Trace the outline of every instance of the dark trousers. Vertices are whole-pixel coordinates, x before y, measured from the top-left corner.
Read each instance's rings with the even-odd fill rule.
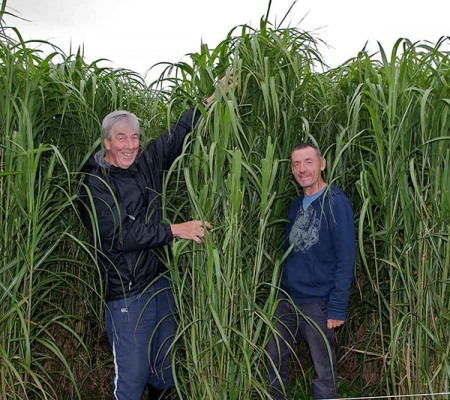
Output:
[[[274,315],[277,319],[276,328],[279,334],[271,338],[267,350],[273,364],[268,364],[268,370],[271,387],[271,393],[276,400],[286,400],[285,392],[288,385],[288,366],[289,354],[294,350],[295,346],[301,339],[305,339],[308,344],[316,375],[313,382],[314,399],[331,399],[336,398],[336,366],[334,330],[327,329],[327,303],[300,304],[296,305],[303,315],[299,313],[293,305],[285,299],[281,299]]]
[[[164,277],[155,282],[144,294],[120,300],[108,302],[106,312],[106,327],[109,341],[113,350],[115,372],[113,386],[113,399],[122,400],[140,400],[147,384],[159,390],[172,387],[174,383],[171,367],[170,355],[168,351],[174,337],[176,329],[176,323],[173,315],[174,305],[173,297],[168,282]]]

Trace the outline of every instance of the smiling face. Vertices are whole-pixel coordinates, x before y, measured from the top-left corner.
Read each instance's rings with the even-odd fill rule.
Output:
[[[306,148],[292,150],[291,159],[291,170],[297,183],[302,187],[305,194],[310,195],[317,193],[321,189],[322,189],[325,183],[321,176],[321,171],[326,167],[326,160],[319,155],[316,149],[309,147],[304,147]]]
[[[122,120],[115,123],[111,130],[110,139],[106,138],[103,139],[103,143],[106,151],[104,158],[107,162],[117,167],[124,169],[128,169],[133,163],[138,155],[139,147],[139,128],[135,126],[127,120]]]

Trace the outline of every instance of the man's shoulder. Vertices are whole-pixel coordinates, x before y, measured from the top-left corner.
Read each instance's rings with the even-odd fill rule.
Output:
[[[340,199],[344,201],[346,200],[350,202],[348,194],[345,191],[338,187],[333,185],[330,185],[329,195],[334,199]]]
[[[318,202],[322,210],[326,212],[330,212],[334,214],[340,210],[353,209],[352,203],[348,195],[345,191],[340,188],[333,185],[330,185],[324,193],[325,198],[324,196],[323,200]]]
[[[294,208],[298,208],[301,203],[302,203],[304,195],[302,193],[291,200],[290,207],[292,209]]]
[[[94,189],[98,191],[110,190],[111,183],[114,179],[114,173],[110,173],[117,167],[112,168],[105,165],[99,165],[97,158],[94,154],[86,163],[83,167],[81,171],[81,178],[83,185],[89,187],[91,191]]]

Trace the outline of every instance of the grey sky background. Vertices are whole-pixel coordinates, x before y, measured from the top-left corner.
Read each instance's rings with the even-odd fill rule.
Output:
[[[89,61],[105,58],[111,61],[107,66],[127,68],[145,76],[150,67],[159,62],[178,62],[188,53],[198,51],[202,42],[214,48],[235,25],[247,24],[258,29],[260,18],[266,13],[269,2],[265,0],[229,0],[225,2],[213,0],[56,0],[8,0],[7,10],[29,21],[6,17],[6,23],[17,27],[25,39],[43,39],[59,46],[67,53],[75,51],[83,45],[85,58]],[[372,53],[378,50],[377,40],[388,53],[398,38],[409,38],[412,42],[426,40],[434,43],[442,36],[450,35],[450,0],[379,0],[375,1],[353,0],[297,0],[283,26],[295,26],[303,30],[313,31],[316,36],[327,43],[329,47],[321,47],[321,53],[328,64],[334,67],[353,57],[368,43],[367,49]],[[281,22],[294,0],[273,0],[269,20],[274,23]],[[158,74],[156,70],[148,75],[147,80],[155,79]]]

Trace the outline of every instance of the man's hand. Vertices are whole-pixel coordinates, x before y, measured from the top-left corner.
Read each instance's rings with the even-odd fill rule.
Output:
[[[229,73],[221,77],[217,82],[218,85],[223,92],[226,93],[229,87],[233,87],[234,83],[233,71],[229,71]],[[208,108],[213,101],[215,100],[217,88],[209,97],[205,98],[203,102],[202,103],[205,108]],[[226,83],[228,80],[228,84]]]
[[[176,237],[195,241],[197,243],[201,243],[205,233],[205,227],[209,229],[213,227],[209,222],[205,221],[203,222],[199,220],[189,221],[184,223],[176,224],[171,224],[170,226],[173,236]]]
[[[343,322],[345,321],[341,320],[328,319],[327,322],[327,328],[329,329],[333,329],[341,326],[345,323]]]

